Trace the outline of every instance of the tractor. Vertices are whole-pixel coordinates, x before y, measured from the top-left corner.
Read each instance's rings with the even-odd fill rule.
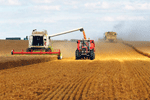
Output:
[[[77,43],[77,51],[76,49],[75,54],[76,60],[83,58],[87,58],[92,60],[95,59],[95,52],[94,54],[95,50],[95,45],[94,40],[78,40]]]

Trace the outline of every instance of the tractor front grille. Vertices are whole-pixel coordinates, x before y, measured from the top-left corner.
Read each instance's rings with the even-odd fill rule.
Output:
[[[86,48],[82,48],[82,53],[86,53]]]

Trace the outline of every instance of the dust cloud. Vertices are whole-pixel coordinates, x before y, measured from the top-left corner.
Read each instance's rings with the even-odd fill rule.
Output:
[[[143,21],[136,21],[128,22],[122,21],[118,23],[119,24],[114,25],[113,30],[118,33],[118,38],[120,38],[127,41],[150,41],[150,25]]]
[[[77,43],[75,42],[65,41],[61,42],[57,41],[59,42],[53,42],[53,48],[56,49],[60,49],[62,54],[63,58],[68,58],[76,56],[75,55],[75,51],[77,48]]]

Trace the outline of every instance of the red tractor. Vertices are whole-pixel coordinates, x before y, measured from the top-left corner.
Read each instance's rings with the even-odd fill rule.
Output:
[[[77,43],[77,51],[76,49],[75,54],[76,60],[83,58],[87,58],[92,60],[95,59],[95,45],[94,40],[78,40]]]

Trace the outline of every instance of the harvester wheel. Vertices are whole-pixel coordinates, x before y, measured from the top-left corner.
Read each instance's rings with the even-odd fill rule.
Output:
[[[51,49],[49,48],[44,50],[46,51],[44,52],[51,52]]]
[[[32,49],[28,48],[27,47],[26,52],[31,52],[31,50]]]
[[[60,54],[59,56],[58,54],[58,59],[61,60],[62,58],[62,54]]]
[[[13,49],[11,52],[11,55],[13,55]]]

